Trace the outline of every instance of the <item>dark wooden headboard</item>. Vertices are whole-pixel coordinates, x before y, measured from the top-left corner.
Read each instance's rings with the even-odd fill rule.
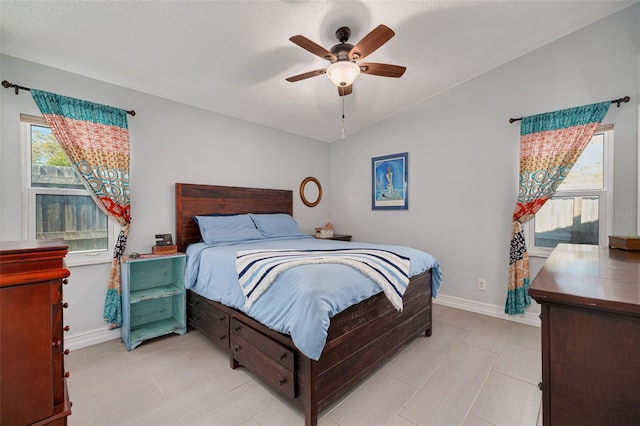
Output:
[[[281,190],[223,186],[175,183],[176,225],[176,242],[179,251],[184,252],[188,244],[201,241],[201,237],[199,229],[193,218],[197,215],[220,214],[269,213],[285,213],[293,215],[293,190]]]

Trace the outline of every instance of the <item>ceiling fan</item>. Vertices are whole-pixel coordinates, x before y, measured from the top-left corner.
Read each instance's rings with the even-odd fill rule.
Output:
[[[339,95],[344,96],[352,93],[352,83],[360,73],[371,75],[398,78],[404,74],[406,67],[396,65],[377,63],[356,63],[376,50],[392,38],[395,34],[391,29],[384,25],[379,25],[364,37],[360,42],[355,45],[347,43],[351,33],[349,27],[340,27],[335,34],[340,43],[328,50],[305,37],[301,35],[296,35],[290,38],[292,42],[306,50],[332,63],[327,67],[286,78],[290,82],[294,82],[324,74],[326,74],[338,88]]]

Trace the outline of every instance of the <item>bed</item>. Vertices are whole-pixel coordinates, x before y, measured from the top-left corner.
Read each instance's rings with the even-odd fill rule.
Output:
[[[321,356],[316,360],[306,355],[294,344],[290,335],[273,330],[237,309],[215,301],[188,289],[187,296],[188,323],[229,354],[231,368],[244,367],[281,395],[303,410],[306,425],[316,425],[319,411],[343,395],[420,335],[430,336],[432,328],[432,269],[412,276],[402,299],[404,309],[399,313],[381,292],[336,314],[331,319]],[[293,216],[293,192],[289,190],[264,189],[175,183],[176,214],[176,243],[181,252],[203,240],[194,216],[284,213]]]

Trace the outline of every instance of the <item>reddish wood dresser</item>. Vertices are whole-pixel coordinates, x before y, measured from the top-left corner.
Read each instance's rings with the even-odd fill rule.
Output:
[[[64,341],[63,314],[62,287],[70,273],[63,261],[69,248],[62,239],[52,240],[16,242],[0,242],[0,425],[66,425],[67,416],[72,412],[66,385],[67,374],[64,370]]]
[[[542,338],[543,425],[628,425],[640,423],[640,252],[606,248],[602,249],[596,246],[561,244],[556,248],[532,283],[529,294],[541,304]]]

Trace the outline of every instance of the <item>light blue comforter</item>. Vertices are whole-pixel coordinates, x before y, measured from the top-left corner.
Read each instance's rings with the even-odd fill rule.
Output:
[[[272,239],[228,245],[210,245],[199,243],[190,245],[187,250],[187,265],[185,275],[185,287],[200,295],[241,311],[272,329],[291,336],[293,342],[302,353],[311,359],[318,360],[325,344],[331,317],[347,308],[380,292],[378,285],[362,273],[348,266],[339,264],[319,264],[297,266],[282,273],[249,309],[245,309],[245,299],[238,281],[236,267],[236,253],[241,250],[266,249],[382,248],[411,258],[409,276],[417,275],[427,270],[432,269],[432,294],[435,299],[443,278],[437,259],[431,255],[416,249],[402,246],[380,245],[355,242],[343,242],[310,238]]]

